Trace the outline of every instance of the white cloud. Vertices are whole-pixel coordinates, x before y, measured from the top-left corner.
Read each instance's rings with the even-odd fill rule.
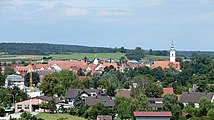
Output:
[[[147,2],[143,4],[143,7],[155,7],[161,4],[161,2],[159,1],[157,2]]]
[[[110,9],[102,10],[99,14],[102,16],[126,16],[130,15],[130,12],[126,9],[119,9],[115,8],[113,9],[114,8]]]
[[[208,13],[201,14],[197,17],[201,20],[208,20],[212,19],[213,21],[214,17],[214,12],[210,12]]]
[[[82,8],[68,8],[64,10],[63,9],[62,13],[67,16],[83,16],[88,14],[89,13],[86,9]]]

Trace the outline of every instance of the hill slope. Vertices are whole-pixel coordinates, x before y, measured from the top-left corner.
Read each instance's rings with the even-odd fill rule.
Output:
[[[86,46],[72,45],[63,45],[57,44],[39,43],[0,43],[0,52],[2,52],[13,55],[15,54],[18,55],[43,55],[53,53],[95,53],[93,52],[100,53],[111,53],[115,52],[116,49],[103,47],[90,47]]]

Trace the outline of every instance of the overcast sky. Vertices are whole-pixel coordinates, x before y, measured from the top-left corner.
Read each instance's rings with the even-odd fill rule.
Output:
[[[171,41],[173,40],[175,44],[175,48],[179,50],[207,50],[214,51],[214,0],[0,0],[0,42],[29,42],[50,43],[92,46],[117,47],[123,46],[129,48],[141,47],[145,49],[170,49]]]

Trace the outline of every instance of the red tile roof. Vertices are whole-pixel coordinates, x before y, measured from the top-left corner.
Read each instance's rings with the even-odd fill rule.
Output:
[[[134,116],[137,117],[171,117],[172,115],[172,113],[170,112],[134,112]]]
[[[167,94],[173,94],[174,93],[174,89],[172,88],[163,88],[163,91],[162,96],[165,96]]]
[[[51,67],[51,65],[49,64],[35,64],[35,68],[38,69],[42,68],[43,67]]]
[[[176,62],[164,61],[154,61],[154,64],[151,66],[154,68],[161,67],[163,69],[170,68],[171,67],[177,70],[180,70],[180,62]]]
[[[85,61],[72,60],[70,61],[48,61],[48,64],[55,65],[53,64],[57,64],[60,68],[65,69],[70,69],[71,66],[75,67],[73,66],[75,66],[79,68],[86,69],[88,67],[87,63],[83,62]]]
[[[107,67],[113,66],[116,70],[118,70],[118,66],[117,63],[109,63],[105,62],[104,64],[103,62],[103,69],[102,69],[104,72],[104,68]]]

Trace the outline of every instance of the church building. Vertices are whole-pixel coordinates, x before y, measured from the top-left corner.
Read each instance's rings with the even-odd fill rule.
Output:
[[[162,69],[173,68],[177,70],[178,71],[180,71],[180,62],[176,62],[176,52],[173,41],[169,52],[169,61],[154,61],[154,65],[153,63],[152,68],[154,68],[161,67]]]

